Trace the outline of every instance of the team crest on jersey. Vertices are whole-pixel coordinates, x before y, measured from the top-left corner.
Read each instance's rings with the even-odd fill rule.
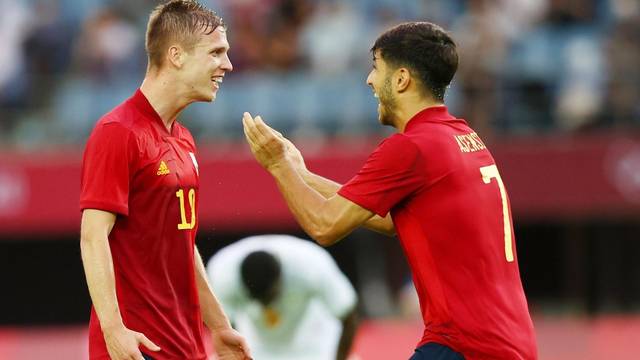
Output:
[[[194,153],[193,152],[189,152],[189,154],[193,163],[197,174],[199,175],[199,167]]]
[[[157,171],[157,174],[158,176],[167,175],[170,173],[170,170],[164,161],[161,161],[161,162]]]

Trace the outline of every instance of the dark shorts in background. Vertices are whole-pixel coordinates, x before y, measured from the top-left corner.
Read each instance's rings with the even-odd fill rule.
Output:
[[[446,346],[435,343],[428,343],[423,345],[416,349],[413,356],[408,360],[464,360],[464,358],[461,354],[454,351],[450,348]]]

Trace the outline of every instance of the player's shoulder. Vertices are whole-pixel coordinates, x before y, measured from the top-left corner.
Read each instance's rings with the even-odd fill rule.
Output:
[[[100,131],[106,127],[113,128],[118,128],[125,132],[134,133],[136,132],[136,125],[140,116],[139,112],[131,101],[127,99],[102,116],[96,123],[93,131]]]
[[[405,133],[398,132],[391,135],[387,137],[380,142],[380,146],[411,146],[414,144],[412,138]]]
[[[419,149],[418,142],[416,138],[410,134],[404,133],[395,133],[382,140],[378,147],[378,151],[379,150],[383,149],[387,151],[391,151],[397,154],[397,155],[402,154],[418,153]]]
[[[403,133],[396,133],[382,140],[372,153],[370,158],[392,167],[405,167],[415,162],[420,156],[421,150],[410,137]]]

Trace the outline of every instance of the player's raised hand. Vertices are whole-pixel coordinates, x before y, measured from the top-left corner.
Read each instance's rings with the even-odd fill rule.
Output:
[[[282,137],[285,142],[286,146],[286,156],[291,162],[294,167],[299,173],[307,170],[306,164],[302,155],[295,145],[289,140],[283,137]]]
[[[218,360],[252,360],[249,348],[245,340],[238,332],[231,328],[217,331],[212,333],[214,349],[215,348]]]
[[[279,165],[286,161],[287,157],[287,144],[284,138],[281,134],[274,130],[264,123],[260,116],[253,117],[246,111],[243,115],[243,124],[245,136],[252,152],[257,161],[267,170],[271,171]]]
[[[103,333],[105,340],[107,350],[112,360],[144,360],[141,352],[139,348],[140,344],[150,351],[156,352],[162,350],[158,346],[148,339],[144,334],[130,330],[124,326],[118,326],[111,328],[103,329]]]

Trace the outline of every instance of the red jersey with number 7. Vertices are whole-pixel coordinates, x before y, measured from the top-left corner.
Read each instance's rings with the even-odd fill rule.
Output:
[[[520,279],[508,198],[505,188],[493,158],[483,142],[465,121],[451,116],[443,105],[422,110],[409,121],[403,133],[396,134],[383,141],[371,155],[357,175],[339,190],[340,195],[381,216],[385,216],[390,212],[399,238],[410,266],[419,298],[425,329],[420,345],[433,342],[448,346],[468,359],[537,359],[537,354],[534,331]]]
[[[140,349],[158,360],[181,359],[206,359],[203,337],[202,321],[195,278],[194,249],[197,226],[198,173],[194,140],[188,130],[175,121],[170,132],[139,89],[133,96],[104,116],[96,125],[86,145],[82,170],[80,209],[101,209],[118,215],[108,238],[113,261],[117,299],[125,327],[142,333],[162,349],[158,353],[144,348]],[[98,318],[92,308],[89,330],[89,347],[90,359],[109,359]]]

